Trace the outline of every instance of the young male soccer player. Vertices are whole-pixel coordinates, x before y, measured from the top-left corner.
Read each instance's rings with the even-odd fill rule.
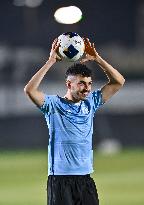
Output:
[[[65,96],[61,97],[57,95],[47,95],[40,91],[39,90],[39,86],[43,78],[50,68],[55,64],[57,60],[61,60],[57,53],[59,45],[56,39],[53,43],[49,58],[45,65],[34,75],[25,87],[25,92],[29,97],[41,110],[45,116],[49,130],[50,140],[49,138],[48,155],[48,181],[47,185],[48,201],[48,205],[99,205],[99,200],[95,184],[90,175],[93,171],[93,159],[92,144],[93,122],[94,114],[98,108],[116,93],[123,85],[125,81],[122,75],[104,60],[100,56],[97,52],[93,44],[91,44],[88,38],[84,39],[85,45],[85,57],[80,64],[75,64],[66,71],[66,81],[67,91]],[[91,74],[91,70],[84,65],[83,63],[89,60],[93,60],[99,65],[108,77],[108,82],[101,89],[91,92],[92,79]]]

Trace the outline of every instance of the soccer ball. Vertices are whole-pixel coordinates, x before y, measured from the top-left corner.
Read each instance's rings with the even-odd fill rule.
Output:
[[[72,32],[69,32],[61,34],[58,38],[58,43],[59,41],[60,45],[58,52],[58,55],[64,59],[68,61],[76,61],[83,55],[85,47],[83,39],[76,33]]]

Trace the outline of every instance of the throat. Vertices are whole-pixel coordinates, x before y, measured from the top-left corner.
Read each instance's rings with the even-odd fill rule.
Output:
[[[66,96],[64,96],[64,100],[65,98],[68,102],[80,104],[81,102],[81,100],[74,99],[70,99]]]

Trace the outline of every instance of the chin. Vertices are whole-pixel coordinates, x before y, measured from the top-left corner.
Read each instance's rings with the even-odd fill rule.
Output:
[[[80,94],[76,96],[75,95],[75,99],[78,101],[85,100],[86,99],[88,95],[84,95]]]
[[[82,97],[81,96],[80,100],[84,100],[88,97],[86,96]]]

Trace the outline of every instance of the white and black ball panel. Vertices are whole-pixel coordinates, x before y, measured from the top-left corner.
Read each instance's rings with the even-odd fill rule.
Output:
[[[60,56],[69,61],[75,61],[77,60],[83,55],[85,46],[84,47],[84,42],[82,38],[76,33],[72,32],[68,32],[63,34],[58,37],[58,41],[60,42],[59,52]]]

